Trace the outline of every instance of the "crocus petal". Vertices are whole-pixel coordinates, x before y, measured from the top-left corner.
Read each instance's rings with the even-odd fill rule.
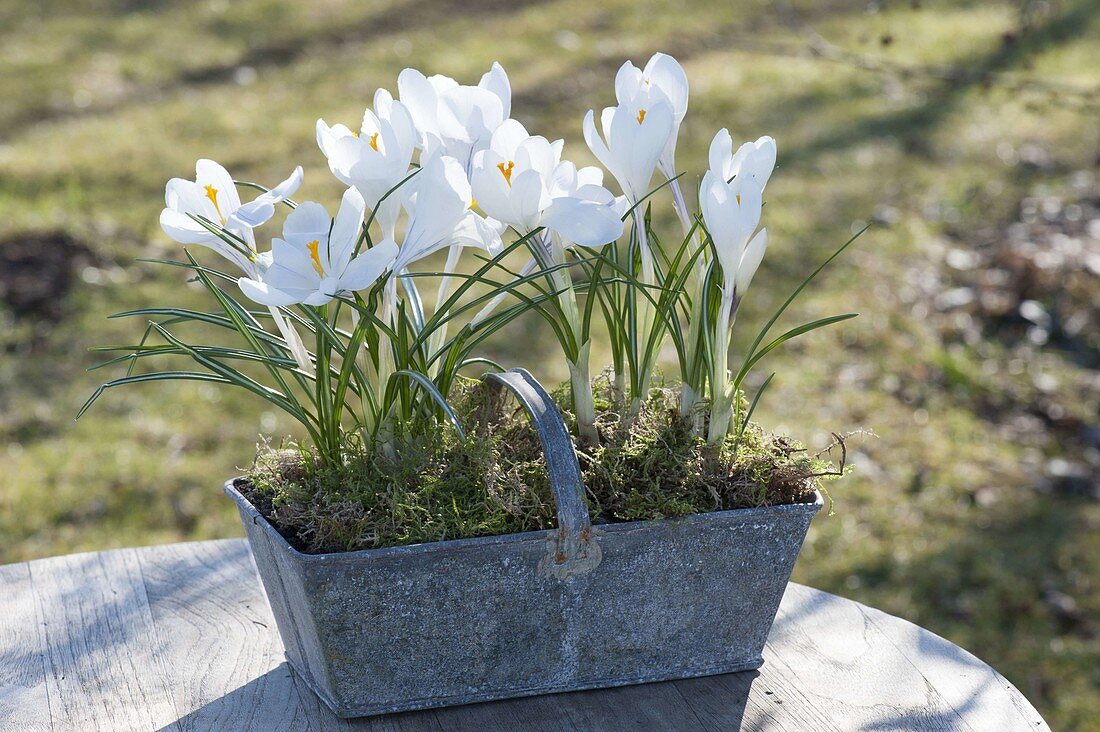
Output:
[[[438,107],[438,94],[435,87],[416,69],[407,68],[398,75],[398,88],[400,100],[410,113],[420,138],[420,145],[425,145],[426,135],[438,133],[437,111]]]
[[[411,160],[411,152],[418,143],[416,129],[412,117],[407,107],[400,102],[391,101],[388,105],[379,105],[377,93],[376,96],[375,107],[379,115],[388,120],[393,130],[397,146],[402,150],[409,150]],[[404,167],[408,169],[408,162]],[[388,106],[387,111],[382,110]],[[378,90],[383,93],[386,90]]]
[[[174,240],[183,244],[205,244],[211,240],[216,240],[217,236],[212,233],[196,221],[186,214],[175,210],[166,208],[160,214],[160,224],[165,233]]]
[[[727,224],[736,214],[736,201],[730,197],[728,188],[714,171],[708,171],[704,176],[700,189],[699,203],[704,225],[712,240],[716,256],[721,266],[724,278],[732,286],[740,256],[740,246],[729,237],[729,228]]]
[[[576,178],[578,186],[591,185],[602,186],[604,177],[603,170],[595,166],[587,166],[577,170]]]
[[[490,149],[506,160],[515,160],[516,152],[520,145],[531,136],[519,121],[512,119],[505,119],[492,135]]]
[[[406,235],[406,241],[436,240],[447,234],[470,206],[472,194],[465,170],[454,158],[444,156],[430,161],[417,177],[416,197],[413,220]]]
[[[616,75],[615,82],[615,89],[616,99],[619,105],[632,105],[637,98],[639,89],[643,83],[643,73],[629,60],[622,64]]]
[[[482,211],[499,219],[510,219],[512,213],[509,200],[510,190],[508,183],[497,166],[508,162],[493,150],[489,149],[476,154],[470,177],[472,193]]]
[[[281,202],[291,197],[299,189],[304,177],[304,173],[301,166],[297,166],[290,176],[276,186],[265,193],[261,194],[256,200],[267,200],[273,202]]]
[[[283,228],[284,239],[293,243],[301,242],[303,246],[306,242],[315,240],[319,241],[327,239],[332,220],[323,206],[318,203],[308,201],[300,204],[287,216]]]
[[[339,281],[341,291],[360,291],[368,288],[386,272],[394,261],[398,253],[398,246],[391,240],[385,240],[361,253],[352,260],[344,271]]]
[[[210,203],[203,195],[195,182],[173,177],[167,183],[165,189],[165,204],[167,208],[182,212],[192,211],[197,213],[204,210],[204,203]]]
[[[478,86],[491,92],[500,99],[503,113],[503,119],[510,118],[511,104],[511,90],[508,76],[499,62],[494,62],[489,72],[483,75]]]
[[[744,296],[764,256],[768,243],[767,228],[760,231],[750,242],[746,248],[737,270],[735,285],[735,291],[738,296]]]
[[[549,182],[552,178],[554,170],[560,159],[560,148],[549,142],[544,136],[531,136],[521,142],[516,151],[515,161],[518,167],[533,169]]]
[[[543,216],[543,224],[566,240],[582,246],[591,247],[600,246],[619,239],[624,232],[624,224],[619,215],[609,206],[594,202],[571,197],[561,197],[554,200]]]
[[[728,167],[732,154],[732,137],[726,128],[722,128],[713,138],[709,150],[709,162],[710,170],[728,181],[732,174]]]
[[[328,252],[329,266],[325,271],[337,274],[342,273],[349,263],[363,227],[366,206],[363,196],[354,186],[344,193],[340,207],[332,225],[332,229],[328,239]]]
[[[322,152],[327,158],[330,154],[330,150],[335,138],[333,131],[323,119],[318,119],[315,126],[316,138],[318,146]]]
[[[228,219],[227,227],[232,229],[243,228],[256,228],[267,222],[274,215],[275,204],[283,202],[295,193],[300,186],[303,179],[303,170],[299,165],[290,176],[275,187],[262,194],[252,201],[241,205]]]
[[[688,79],[682,67],[673,57],[663,53],[656,53],[648,61],[642,75],[667,98],[671,106],[677,127],[684,118],[688,107],[689,91]]]
[[[247,297],[256,302],[263,305],[280,307],[295,304],[302,301],[294,296],[274,288],[263,282],[243,277],[238,279],[239,288]]]
[[[649,193],[652,176],[673,128],[672,110],[663,100],[644,110],[646,115],[620,107],[611,121],[609,143],[620,162],[624,177],[619,180],[625,192],[636,202]]]
[[[777,150],[775,140],[768,136],[764,136],[752,143],[747,143],[742,147],[747,149],[740,166],[739,175],[744,175],[753,179],[761,188],[765,187],[774,169],[777,157]]]
[[[542,175],[537,170],[527,169],[512,177],[511,191],[509,197],[514,220],[504,219],[525,233],[530,231],[539,225],[541,211],[547,207],[550,203],[549,195],[546,189]]]
[[[207,159],[199,159],[196,164],[196,181],[199,186],[211,185],[217,192],[216,197],[222,216],[227,216],[236,211],[240,206],[240,199],[232,178],[226,169],[217,162]]]
[[[448,239],[454,246],[471,246],[485,250],[492,256],[496,256],[503,248],[500,236],[505,227],[498,220],[482,217],[472,212],[467,212],[451,233]]]
[[[584,119],[582,127],[585,141],[592,153],[607,170],[611,171],[613,175],[616,168],[609,149],[603,138],[600,135],[596,128],[593,110],[589,110]]]
[[[311,257],[306,251],[284,240],[276,238],[272,242],[272,262],[264,273],[263,280],[273,287],[287,291],[315,289],[320,280]]]

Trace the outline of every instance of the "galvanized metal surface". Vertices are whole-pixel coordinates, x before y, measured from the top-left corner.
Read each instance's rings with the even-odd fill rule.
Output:
[[[572,443],[549,394],[525,371],[515,370],[492,378],[515,393],[540,432],[558,505],[559,529],[335,554],[307,555],[294,550],[229,482],[224,489],[237,503],[291,665],[336,714],[351,717],[546,693],[724,673],[760,667],[762,650],[808,526],[822,502],[720,512],[681,518],[590,527]]]

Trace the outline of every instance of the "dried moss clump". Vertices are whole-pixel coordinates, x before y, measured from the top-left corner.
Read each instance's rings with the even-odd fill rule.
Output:
[[[324,467],[310,452],[294,446],[263,450],[238,487],[295,547],[310,553],[343,551],[553,528],[556,522],[554,505],[537,435],[520,408],[503,394],[471,380],[454,396],[454,407],[468,427],[465,439],[447,429],[427,438],[399,437],[391,457],[374,450],[355,451],[340,467]],[[600,444],[577,447],[594,523],[646,520],[722,510],[810,501],[820,481],[844,473],[820,455],[810,455],[799,444],[750,424],[738,443],[733,437],[715,449],[692,434],[691,425],[678,414],[676,391],[658,388],[629,427],[624,424],[608,386],[604,388],[599,409]]]

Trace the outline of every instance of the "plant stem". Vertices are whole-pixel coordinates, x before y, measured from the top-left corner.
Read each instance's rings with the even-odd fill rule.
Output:
[[[580,350],[576,362],[566,359],[570,374],[574,411],[576,417],[578,434],[582,439],[594,444],[599,442],[599,435],[595,426],[595,418],[594,397],[591,383],[589,365],[589,357],[591,342],[589,339]]]
[[[728,353],[731,337],[731,320],[734,301],[733,286],[723,286],[720,307],[713,336],[711,385],[712,401],[708,438],[708,444],[716,444],[725,438],[731,424],[732,398],[728,368]]]
[[[680,221],[684,231],[685,237],[691,231],[691,222],[686,203],[679,184],[679,179],[673,179],[670,183],[670,187],[672,191],[674,208],[676,214]]]
[[[391,406],[387,400],[388,383],[396,369],[392,344],[384,334],[380,332],[378,347],[378,366],[376,374],[375,393],[378,406],[378,413],[376,423],[384,452],[388,454],[392,451],[392,436],[388,423],[392,416]],[[393,328],[397,327],[396,318],[397,278],[392,272],[390,278],[385,284],[383,293],[382,320]]]
[[[551,285],[557,296],[569,328],[578,347],[575,354],[566,354],[567,365],[570,373],[571,392],[578,433],[581,438],[591,442],[598,442],[599,438],[595,426],[594,397],[590,377],[589,356],[591,343],[581,318],[574,287],[568,269],[557,269],[550,274]],[[543,231],[540,242],[548,256],[547,260],[554,266],[564,263],[566,255],[562,247],[554,244],[548,231]]]
[[[636,299],[637,329],[635,344],[635,361],[639,370],[634,376],[631,397],[631,419],[637,412],[634,405],[640,406],[647,396],[653,368],[652,357],[657,354],[645,354],[642,349],[646,348],[654,323],[655,312],[649,297],[656,282],[656,277],[654,257],[649,245],[644,218],[636,213],[634,219],[641,263],[641,283],[647,289],[645,293],[633,292]]]
[[[436,309],[446,301],[451,279],[450,274],[456,271],[461,247],[453,244],[449,249],[444,270],[445,274],[440,281],[434,306]],[[446,341],[447,327],[447,322],[443,322],[431,335],[429,339],[428,350],[429,357],[434,356]],[[432,369],[432,376],[436,375],[442,364],[442,360],[436,360]]]
[[[285,341],[293,357],[301,370],[307,374],[313,374],[313,365],[308,353],[300,336],[283,315],[278,307],[270,306],[269,310],[276,326]]]
[[[330,380],[330,368],[331,346],[324,328],[317,326],[315,355],[317,362],[317,370],[315,382],[319,417],[319,431],[324,443],[318,446],[322,461],[328,465],[336,465],[339,459],[339,425],[337,419]],[[319,318],[327,322],[329,315],[329,308],[325,305],[316,309]]]

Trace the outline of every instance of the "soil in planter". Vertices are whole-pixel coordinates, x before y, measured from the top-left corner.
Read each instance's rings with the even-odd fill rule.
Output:
[[[375,450],[353,450],[341,467],[323,466],[310,452],[293,446],[261,451],[247,477],[238,480],[237,488],[297,549],[309,553],[335,552],[545,529],[556,526],[555,508],[537,435],[522,410],[504,394],[471,380],[452,395],[453,406],[467,426],[465,439],[442,427],[428,436],[399,436],[392,457]],[[839,467],[827,459],[826,451],[811,455],[800,444],[750,424],[738,442],[733,436],[715,448],[692,434],[692,424],[679,415],[679,390],[658,388],[627,428],[605,382],[597,402],[600,445],[577,445],[593,523],[645,520],[732,509],[809,502],[820,483],[844,474],[843,439],[836,438],[841,455]],[[554,394],[558,404],[568,404],[567,389]]]

